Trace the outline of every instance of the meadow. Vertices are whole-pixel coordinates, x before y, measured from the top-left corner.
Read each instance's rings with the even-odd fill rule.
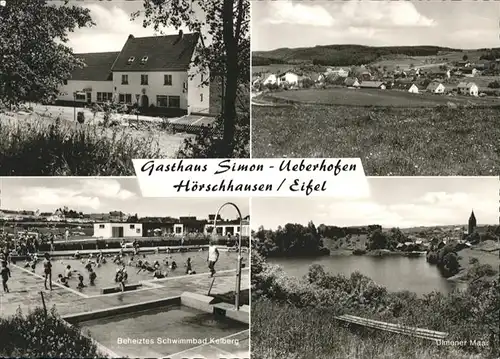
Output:
[[[405,91],[389,90],[351,89],[343,87],[342,88],[312,89],[292,90],[269,93],[264,96],[265,100],[271,101],[295,103],[334,105],[345,105],[365,107],[379,106],[402,107],[409,108],[432,107],[445,105],[449,102],[453,102],[457,105],[462,104],[470,104],[486,106],[496,105],[500,105],[500,100],[495,98],[478,98],[463,96],[446,96],[427,93],[413,94]]]
[[[456,105],[452,108],[447,106],[426,107],[421,104],[417,108],[403,107],[367,107],[347,105],[328,105],[296,103],[290,105],[272,106],[252,106],[252,144],[253,156],[257,158],[282,157],[361,157],[366,175],[375,176],[408,175],[434,176],[439,175],[490,176],[498,173],[500,162],[500,128],[499,124],[500,108],[492,107],[472,107],[462,108]],[[361,93],[353,89],[352,94],[357,95]],[[293,90],[286,95],[294,96]]]

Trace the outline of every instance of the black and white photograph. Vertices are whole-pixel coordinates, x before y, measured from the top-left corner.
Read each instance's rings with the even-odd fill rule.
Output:
[[[499,173],[500,149],[498,126],[500,98],[500,46],[499,33],[500,3],[483,1],[263,1],[252,1],[252,85],[251,95],[252,117],[252,156],[259,158],[276,157],[361,157],[367,176],[491,176]]]
[[[132,158],[249,158],[250,111],[250,67],[249,0],[146,0],[132,1],[64,0],[6,0],[0,2],[0,176],[117,176],[134,175]]]
[[[401,359],[486,359],[499,357],[500,303],[499,267],[500,263],[499,182],[497,177],[367,177],[369,191],[342,198],[252,198],[251,328],[252,358],[259,359],[315,358],[322,359],[368,358]]]
[[[3,287],[0,291],[0,357],[67,358],[165,358],[175,359],[196,358],[214,359],[227,358],[249,358],[249,268],[250,256],[249,245],[250,223],[248,198],[235,199],[215,198],[142,198],[136,179],[89,178],[12,177],[0,179],[0,261]]]

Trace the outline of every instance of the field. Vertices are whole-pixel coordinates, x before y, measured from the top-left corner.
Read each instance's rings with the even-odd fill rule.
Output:
[[[476,98],[468,96],[449,96],[426,93],[414,94],[405,91],[336,88],[331,88],[327,89],[309,89],[285,91],[276,92],[267,94],[264,99],[275,100],[284,102],[288,101],[300,103],[332,105],[345,105],[366,107],[375,106],[406,107],[406,108],[413,107],[418,108],[445,105],[449,102],[457,104],[472,104],[485,106],[500,105],[500,99],[492,98]]]
[[[500,128],[499,123],[500,109],[495,107],[487,108],[403,108],[393,107],[367,108],[356,106],[297,104],[283,107],[263,106],[253,106],[253,121],[252,132],[253,156],[257,158],[282,157],[361,157],[366,175],[376,176],[397,175],[411,176],[416,175],[428,176],[447,175],[482,176],[498,174],[500,162]]]

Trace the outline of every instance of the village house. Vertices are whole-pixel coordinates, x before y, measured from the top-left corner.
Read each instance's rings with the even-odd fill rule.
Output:
[[[263,85],[273,85],[278,83],[277,78],[275,74],[269,74],[265,79],[263,82]]]
[[[344,78],[348,77],[350,71],[343,68],[327,68],[326,72],[329,74],[331,74],[340,77],[344,77]]]
[[[292,86],[297,86],[299,81],[299,75],[293,72],[289,71],[282,73],[277,76],[279,86],[282,86],[286,84]]]
[[[445,91],[445,87],[442,83],[438,82],[432,82],[427,86],[426,91],[429,92],[437,94],[443,94]]]
[[[357,78],[349,77],[344,80],[344,85],[348,87],[354,87],[356,88],[360,86],[360,84]]]
[[[426,73],[430,78],[435,79],[439,78],[440,79],[449,79],[451,76],[451,71],[448,69],[442,70],[444,69],[435,68],[427,71]]]
[[[359,77],[361,81],[371,81],[373,78],[370,72],[366,71],[363,71],[360,75]]]
[[[414,83],[408,82],[404,82],[402,83],[396,83],[394,87],[399,90],[406,91],[410,93],[419,93],[419,89],[418,88]]]
[[[457,87],[457,91],[458,93],[463,95],[478,96],[479,91],[478,87],[475,83],[471,82],[465,83],[467,82],[460,82]]]
[[[470,67],[471,65],[472,64],[468,61],[459,61],[454,64],[458,67]]]
[[[459,69],[459,73],[465,76],[466,77],[474,77],[478,72],[478,70],[474,68],[470,67],[466,68],[463,68]]]
[[[158,112],[176,115],[194,113],[205,113],[209,111],[209,102],[210,90],[207,81],[209,74],[207,69],[202,71],[191,65],[196,53],[196,47],[202,41],[200,35],[196,33],[184,33],[180,31],[175,35],[140,37],[129,36],[121,51],[117,53],[110,52],[106,53],[80,54],[75,56],[82,58],[86,65],[81,69],[76,70],[61,89],[61,94],[58,100],[62,102],[75,101],[91,103],[98,102],[114,101],[129,105],[134,105],[146,112],[152,104]]]
[[[382,82],[378,81],[363,81],[360,83],[360,87],[362,88],[373,89],[379,89],[384,90],[386,89],[386,85]]]

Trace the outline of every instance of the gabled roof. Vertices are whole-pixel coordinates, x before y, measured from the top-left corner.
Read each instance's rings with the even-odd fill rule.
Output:
[[[86,65],[82,68],[76,69],[72,72],[71,80],[90,81],[112,81],[112,76],[111,69],[120,52],[105,52],[103,53],[89,53],[75,54],[76,57],[82,60]]]
[[[372,88],[377,88],[381,87],[384,83],[383,82],[375,81],[362,81],[360,84],[361,87]]]
[[[475,83],[471,82],[466,83],[464,82],[460,82],[457,86],[457,88],[461,88],[468,89],[472,88],[474,86],[478,87],[477,86]]]
[[[414,83],[410,82],[399,82],[394,85],[397,89],[405,90],[409,90],[412,87],[414,86],[418,88]]]
[[[443,87],[445,86],[438,82],[431,82],[427,87],[426,89],[429,90],[433,91],[436,90],[441,84]]]
[[[112,71],[121,71],[125,72],[132,71],[183,71],[188,69],[195,49],[200,37],[198,33],[190,33],[184,34],[180,33],[175,35],[144,37],[137,38],[131,35],[129,37],[112,68]],[[140,60],[147,55],[147,61],[143,62]],[[128,61],[133,57],[134,61]]]
[[[344,84],[347,86],[353,86],[357,81],[359,86],[359,83],[357,78],[349,77],[345,79]]]

